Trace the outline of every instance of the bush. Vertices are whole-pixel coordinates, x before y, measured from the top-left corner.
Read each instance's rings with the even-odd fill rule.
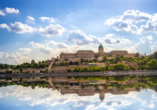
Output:
[[[60,66],[65,66],[65,62],[63,60],[60,64]]]
[[[67,68],[67,72],[72,72],[72,69],[69,68],[68,70]]]
[[[86,72],[90,71],[89,68],[85,67],[81,70],[84,72]]]
[[[137,69],[133,66],[132,65],[131,70],[135,71]]]
[[[83,70],[79,67],[76,67],[74,70],[74,72],[81,72]]]
[[[74,65],[78,65],[80,63],[76,61],[75,63],[74,61]]]
[[[65,58],[65,61],[68,61],[68,58]]]
[[[116,64],[113,66],[114,70],[119,71],[121,71],[126,70],[124,69],[128,67],[124,64],[123,64],[119,63],[121,64]]]
[[[109,70],[109,66],[107,66],[104,68],[108,71]]]
[[[128,71],[131,69],[129,67],[124,67],[126,68],[123,70]]]

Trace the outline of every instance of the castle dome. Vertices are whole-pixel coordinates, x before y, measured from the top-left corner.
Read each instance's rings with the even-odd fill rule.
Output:
[[[103,48],[103,47],[100,43],[99,48]]]
[[[104,99],[104,97],[100,97],[100,100],[103,101]]]

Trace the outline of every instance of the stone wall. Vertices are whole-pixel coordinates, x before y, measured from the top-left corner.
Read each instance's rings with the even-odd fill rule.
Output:
[[[23,69],[23,73],[27,73],[25,72],[29,73],[33,73],[34,70],[34,73],[40,73],[41,70],[44,71],[48,70],[46,69],[48,68],[40,69],[33,69],[29,68],[27,69]],[[2,69],[4,70],[0,70],[0,72],[4,72],[5,74],[8,70],[13,72],[11,73],[13,74],[17,74],[18,71],[20,74],[20,70],[18,69]]]
[[[81,64],[77,66],[81,68],[87,67],[85,68],[89,68],[89,65],[87,64]]]
[[[51,68],[51,71],[58,72],[66,72],[68,68],[67,66],[53,66],[55,67]]]

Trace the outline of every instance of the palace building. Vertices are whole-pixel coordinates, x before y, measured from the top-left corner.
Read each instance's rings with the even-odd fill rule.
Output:
[[[110,52],[104,52],[104,49],[102,45],[100,44],[98,48],[98,52],[94,52],[93,50],[79,50],[75,53],[61,53],[60,55],[60,59],[71,58],[84,58],[90,60],[92,60],[96,58],[99,60],[101,60],[104,55],[106,55],[110,58],[113,58],[117,56],[118,55],[123,55],[127,57],[135,57],[136,55],[140,56],[140,54],[138,53],[129,53],[125,50],[114,50]]]

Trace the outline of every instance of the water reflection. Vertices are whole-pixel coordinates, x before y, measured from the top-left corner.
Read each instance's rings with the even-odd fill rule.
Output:
[[[66,78],[67,77],[45,78],[47,77],[42,78],[38,77],[35,78],[9,78],[1,79],[0,97],[0,104],[2,108],[6,109],[10,106],[16,108],[17,110],[19,106],[26,106],[30,109],[49,109],[62,110],[60,109],[66,110],[70,109],[71,110],[84,110],[103,109],[119,110],[117,109],[131,110],[139,108],[144,109],[156,109],[157,95],[155,91],[157,86],[151,82],[153,82],[153,77],[135,77],[129,78],[125,77],[125,81],[117,81],[118,79],[111,78],[105,79],[98,78],[92,80],[92,77],[85,80],[84,78],[70,78],[72,77]]]

